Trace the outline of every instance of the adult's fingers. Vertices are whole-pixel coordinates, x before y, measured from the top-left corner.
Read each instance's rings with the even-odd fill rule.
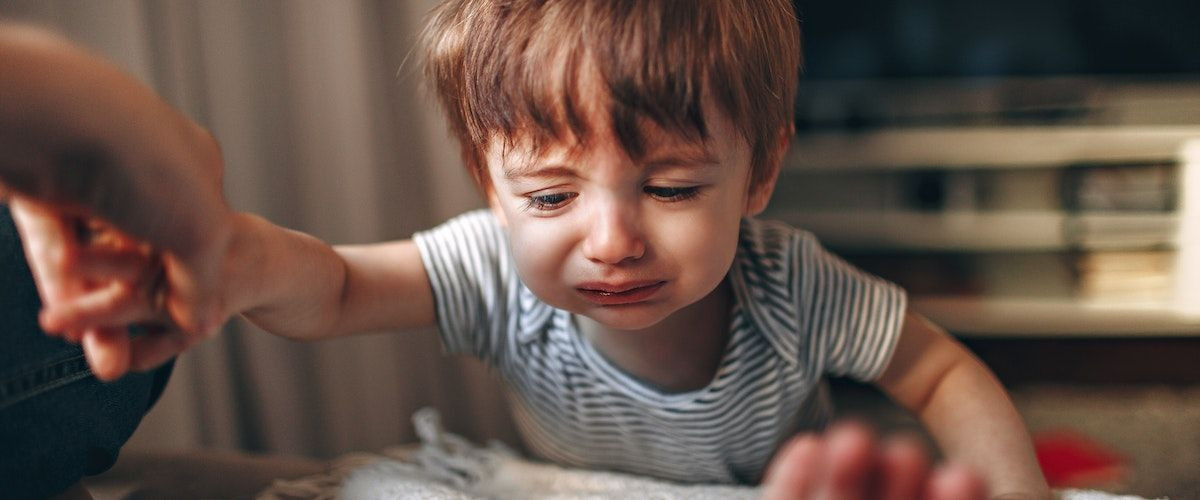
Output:
[[[130,368],[135,371],[146,371],[155,368],[181,353],[196,342],[198,338],[176,328],[149,327],[145,329],[145,334],[131,338],[131,361]]]
[[[70,270],[77,258],[79,246],[74,236],[74,231],[67,219],[48,207],[24,197],[13,195],[10,201],[10,208],[14,222],[22,237],[22,244],[33,275],[35,279],[43,304],[49,304],[68,299],[83,289],[83,283],[72,275]]]
[[[138,290],[123,282],[114,282],[95,290],[86,292],[72,299],[45,307],[39,317],[42,328],[47,331],[67,331],[89,327],[106,327],[117,328],[136,323],[157,322],[165,321],[162,313],[156,310],[153,301],[152,290]]]
[[[129,371],[131,356],[130,336],[124,328],[119,327],[111,328],[100,328],[96,327],[83,330],[82,345],[86,358],[95,376],[102,381],[111,381],[119,378]]]

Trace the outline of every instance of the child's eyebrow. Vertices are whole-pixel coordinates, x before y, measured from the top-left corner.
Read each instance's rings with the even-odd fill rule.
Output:
[[[648,155],[641,163],[650,168],[666,166],[707,166],[716,165],[720,163],[716,156],[707,148],[688,148],[684,149],[674,149],[665,151],[661,153],[653,153]]]
[[[504,168],[504,177],[509,180],[513,180],[525,178],[573,177],[577,175],[575,170],[565,166],[559,165],[540,167],[535,164],[528,164],[518,166],[508,167]]]
[[[705,167],[717,165],[721,162],[706,148],[684,148],[682,149],[671,149],[650,154],[643,160],[638,163],[649,169],[685,166]],[[568,166],[555,164],[543,166],[535,162],[530,162],[522,164],[503,168],[505,180],[514,180],[528,178],[541,178],[574,177],[578,175],[576,170]]]

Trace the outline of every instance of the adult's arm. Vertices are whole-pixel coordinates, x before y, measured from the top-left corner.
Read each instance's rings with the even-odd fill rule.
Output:
[[[0,24],[0,111],[0,182],[10,190],[67,210],[94,215],[185,260],[214,247],[222,238],[228,212],[221,193],[222,160],[219,146],[210,134],[166,103],[155,92],[101,58],[52,33],[33,27]]]

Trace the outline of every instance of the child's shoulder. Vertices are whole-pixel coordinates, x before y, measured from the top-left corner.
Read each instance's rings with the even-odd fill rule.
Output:
[[[739,237],[739,245],[742,249],[764,255],[775,255],[781,257],[785,255],[809,252],[820,249],[820,244],[816,236],[810,232],[778,220],[762,219],[755,217],[745,217],[742,221]]]
[[[477,257],[486,256],[490,259],[503,256],[507,251],[506,235],[498,219],[488,209],[476,209],[457,215],[434,227],[417,232],[412,237],[424,254],[441,254],[458,255],[464,253]]]
[[[492,211],[486,208],[479,208],[464,212],[452,217],[442,224],[477,224],[490,226],[498,228],[501,227],[499,221],[495,216]]]
[[[502,226],[490,209],[482,208],[468,211],[452,217],[432,228],[422,231],[422,233],[455,232],[465,232],[476,233],[481,236],[493,236],[503,233]]]

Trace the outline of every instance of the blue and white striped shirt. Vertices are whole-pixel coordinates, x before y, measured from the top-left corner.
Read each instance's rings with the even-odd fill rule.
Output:
[[[748,219],[743,220],[737,253],[728,277],[736,300],[731,311],[731,336],[715,377],[707,387],[684,393],[665,393],[643,383],[607,361],[580,335],[570,313],[544,304],[519,280],[504,231],[491,214],[483,210],[465,214],[415,236],[432,286],[443,344],[449,352],[475,354],[500,371],[507,383],[516,423],[530,450],[541,457],[568,466],[629,472],[689,483],[757,483],[776,448],[796,431],[822,427],[832,411],[823,377],[830,375],[872,380],[886,367],[899,336],[907,297],[897,286],[860,271],[824,250],[811,234],[777,223]]]

